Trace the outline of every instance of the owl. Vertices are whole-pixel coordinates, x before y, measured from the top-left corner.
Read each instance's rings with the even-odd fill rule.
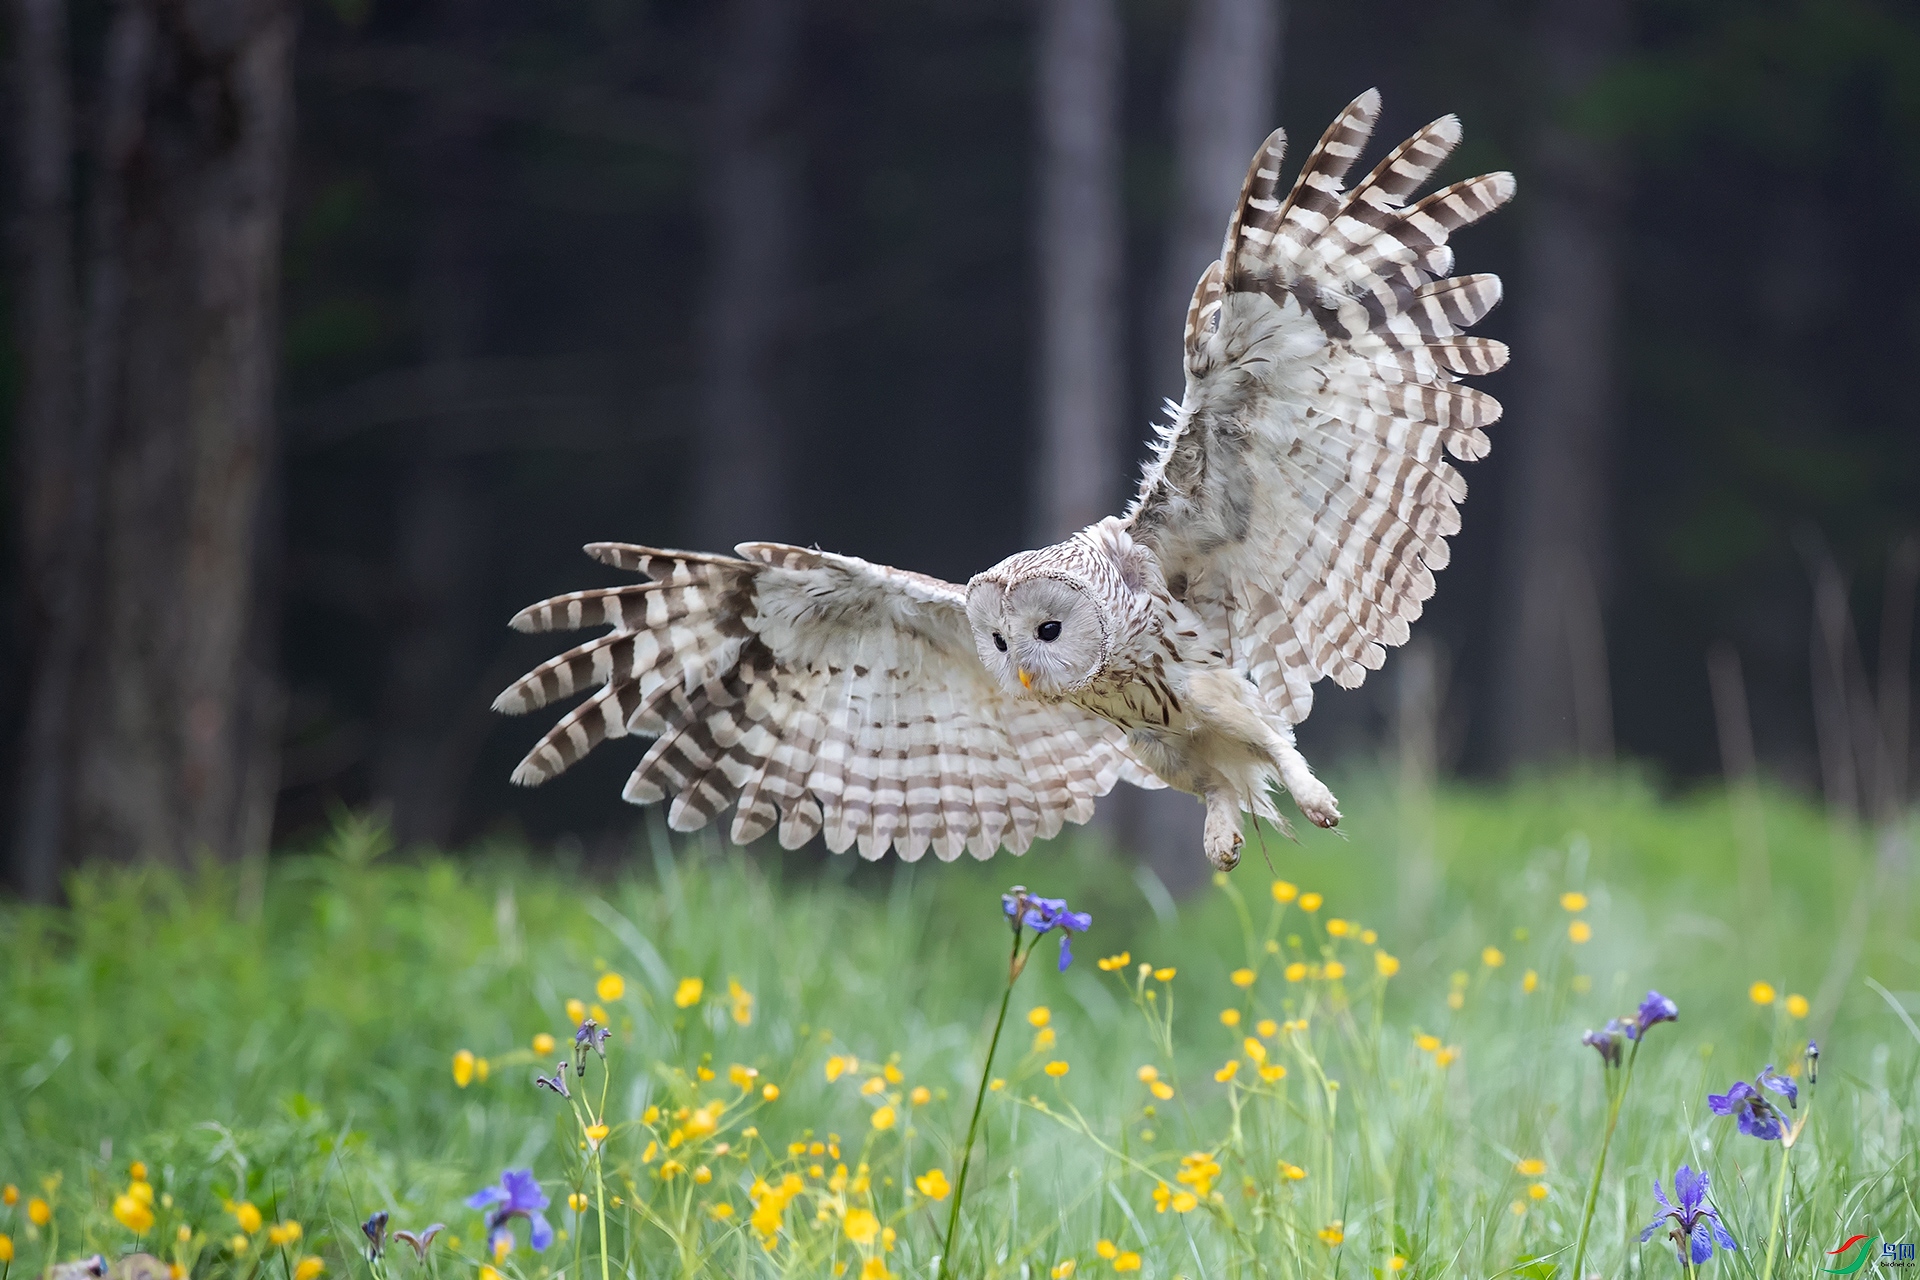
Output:
[[[1185,396],[1169,409],[1131,507],[1052,546],[1016,554],[961,585],[816,549],[755,541],[727,556],[599,542],[587,554],[642,581],[547,599],[511,620],[518,630],[610,629],[532,670],[498,697],[495,710],[517,714],[592,689],[519,763],[512,780],[532,786],[558,775],[608,737],[651,739],[623,792],[633,804],[669,802],[668,825],[689,832],[732,810],[728,837],[743,845],[774,831],[787,849],[821,836],[835,853],[857,845],[863,857],[1016,853],[1088,817],[1116,783],[1184,790],[1204,803],[1203,854],[1222,871],[1239,862],[1246,814],[1282,825],[1275,788],[1322,828],[1340,821],[1339,805],[1294,744],[1321,677],[1354,688],[1407,636],[1447,559],[1466,485],[1450,461],[1482,458],[1499,403],[1460,380],[1504,365],[1505,345],[1464,334],[1501,299],[1497,276],[1453,276],[1449,236],[1510,199],[1514,180],[1505,172],[1467,179],[1407,203],[1461,138],[1458,120],[1443,116],[1395,149],[1350,190],[1343,180],[1370,136],[1381,100],[1369,90],[1332,122],[1288,189],[1280,185],[1285,134],[1276,130],[1253,157],[1218,258],[1199,279],[1184,329]]]

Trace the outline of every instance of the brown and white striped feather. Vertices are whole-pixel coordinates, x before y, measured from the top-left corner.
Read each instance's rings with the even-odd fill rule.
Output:
[[[648,575],[647,583],[557,596],[516,615],[514,626],[529,631],[604,625],[614,629],[541,665],[501,694],[495,709],[519,713],[598,686],[539,742],[514,773],[515,781],[534,786],[564,771],[605,739],[637,733],[654,739],[626,784],[625,798],[639,804],[669,802],[668,821],[677,830],[697,830],[732,808],[729,839],[746,844],[772,831],[790,848],[822,834],[835,853],[854,846],[871,859],[894,847],[904,858],[988,856],[1003,846],[1018,852],[1091,814],[1095,800],[1123,778],[1142,786],[1161,785],[1128,755],[1120,730],[1075,708],[1007,698],[979,665],[965,618],[963,588],[933,578],[782,544],[743,544],[740,559],[597,543],[588,552],[608,564]]]
[[[1508,359],[1505,345],[1465,334],[1500,298],[1499,280],[1486,274],[1451,278],[1451,236],[1510,198],[1514,182],[1504,173],[1469,179],[1413,199],[1461,139],[1458,120],[1443,116],[1388,153],[1350,192],[1342,186],[1379,117],[1379,95],[1369,90],[1340,113],[1280,200],[1284,137],[1277,130],[1254,157],[1218,261],[1196,287],[1186,331],[1187,394],[1165,429],[1128,518],[1134,537],[1152,547],[1168,580],[1189,583],[1187,603],[1228,636],[1222,641],[1284,719],[1296,723],[1310,712],[1312,683],[1327,676],[1350,688],[1382,664],[1388,647],[1404,643],[1448,558],[1467,486],[1449,460],[1484,457],[1499,403],[1458,379],[1497,371]]]

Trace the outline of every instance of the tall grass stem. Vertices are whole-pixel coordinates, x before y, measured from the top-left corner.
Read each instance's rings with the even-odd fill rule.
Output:
[[[962,1201],[966,1187],[974,1142],[991,1076],[993,1063],[1009,1007],[1013,986],[1023,967],[1020,954],[1021,930],[1016,926],[1009,961],[1007,982],[978,1087],[957,1176],[937,1274],[938,1280],[944,1280],[950,1272],[950,1263]]]
[[[1608,1118],[1603,1140],[1586,1198],[1577,1241],[1572,1280],[1584,1280],[1584,1261],[1589,1241],[1591,1222],[1595,1213],[1599,1191],[1610,1148],[1624,1100],[1629,1089],[1639,1048],[1644,1039],[1644,1032],[1640,1038],[1635,1040],[1629,1053],[1621,1082],[1610,1098]]]

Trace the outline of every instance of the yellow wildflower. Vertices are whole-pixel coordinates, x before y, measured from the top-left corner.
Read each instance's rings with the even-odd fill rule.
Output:
[[[851,1056],[833,1055],[827,1059],[824,1067],[825,1077],[828,1083],[833,1083],[844,1074],[857,1070],[858,1064],[857,1059]]]
[[[1049,1271],[1050,1280],[1067,1280],[1074,1275],[1076,1268],[1076,1260],[1069,1258],[1058,1263]]]
[[[1448,1046],[1435,1053],[1434,1058],[1436,1065],[1442,1068],[1447,1067],[1461,1056],[1461,1050],[1456,1046]]]
[[[910,1092],[908,1098],[911,1105],[918,1107],[927,1105],[932,1100],[932,1092],[925,1086],[916,1086]]]
[[[1042,1005],[1032,1008],[1027,1015],[1028,1023],[1035,1028],[1043,1028],[1049,1025],[1051,1017],[1050,1010],[1047,1006]]]
[[[596,994],[601,1001],[612,1002],[620,1000],[625,992],[625,980],[619,973],[610,971],[600,975],[595,987]]]
[[[698,977],[684,977],[679,980],[673,997],[676,1007],[685,1009],[699,1002],[704,992],[704,981]]]
[[[1323,971],[1326,980],[1336,981],[1344,977],[1346,973],[1344,965],[1337,961],[1330,961],[1325,964]]]
[[[19,1191],[16,1185],[8,1184],[0,1189],[0,1204],[10,1207],[18,1203]]]
[[[1790,994],[1786,1000],[1786,1009],[1789,1015],[1796,1019],[1804,1019],[1810,1011],[1810,1004],[1805,996],[1797,994]]]
[[[610,1132],[609,1126],[604,1123],[597,1123],[586,1127],[584,1131],[586,1138],[596,1147],[606,1139]]]
[[[1317,892],[1309,892],[1299,895],[1298,904],[1301,910],[1309,913],[1316,912],[1324,902],[1321,894]]]
[[[501,1274],[494,1266],[483,1264],[479,1269],[478,1280],[502,1280]]]
[[[457,1088],[466,1089],[472,1081],[475,1073],[476,1057],[470,1050],[462,1049],[453,1054],[452,1065],[452,1075]]]
[[[743,1092],[750,1091],[759,1073],[757,1069],[747,1065],[736,1063],[728,1068],[728,1080]]]
[[[1317,1233],[1321,1241],[1330,1247],[1339,1246],[1344,1240],[1344,1226],[1342,1220],[1335,1220],[1322,1228]]]
[[[1431,1053],[1440,1049],[1442,1043],[1439,1038],[1430,1034],[1420,1034],[1415,1037],[1415,1044],[1421,1051]]]
[[[855,1244],[863,1247],[868,1245],[878,1236],[880,1224],[877,1218],[871,1211],[864,1208],[855,1208],[848,1211],[843,1222],[843,1229],[847,1237]]]
[[[261,1229],[263,1220],[260,1210],[250,1202],[244,1202],[233,1206],[229,1210],[235,1218],[242,1231],[249,1235],[257,1234]]]
[[[1482,961],[1485,966],[1491,968],[1497,968],[1504,965],[1506,957],[1502,951],[1496,947],[1490,945],[1484,948],[1481,954]]]
[[[324,1272],[325,1264],[321,1258],[314,1256],[308,1256],[301,1259],[294,1269],[293,1274],[294,1280],[315,1280]]]
[[[1753,1003],[1762,1006],[1770,1006],[1774,1004],[1777,998],[1777,992],[1772,985],[1764,981],[1756,981],[1751,986],[1748,994]]]
[[[1230,1028],[1235,1028],[1241,1023],[1242,1016],[1239,1010],[1234,1008],[1222,1009],[1220,1020],[1223,1025]]]
[[[1588,904],[1588,900],[1585,894],[1577,891],[1569,891],[1562,894],[1560,898],[1560,904],[1564,910],[1570,913],[1577,913],[1585,910]]]
[[[13,1261],[15,1254],[14,1244],[10,1236],[4,1233],[0,1233],[0,1264],[8,1264]]]
[[[1247,1057],[1256,1063],[1263,1063],[1267,1057],[1267,1048],[1259,1040],[1248,1036],[1243,1042],[1243,1050]]]
[[[1110,1240],[1102,1239],[1096,1242],[1095,1251],[1098,1256],[1105,1260],[1111,1260],[1118,1256],[1119,1250]]]
[[[728,983],[728,998],[730,1006],[730,1015],[735,1024],[743,1027],[750,1025],[752,1021],[755,998],[738,980],[730,977]]]
[[[1163,982],[1170,982],[1176,974],[1176,969],[1170,966],[1155,969],[1152,976],[1157,980]]]
[[[892,1128],[896,1121],[896,1113],[891,1105],[883,1105],[872,1113],[870,1121],[871,1126],[876,1130],[887,1130]]]
[[[942,1201],[952,1190],[943,1169],[935,1168],[915,1178],[915,1184],[921,1194],[931,1200]]]
[[[860,1280],[892,1280],[892,1275],[886,1267],[883,1257],[876,1255],[867,1258],[863,1263],[860,1274]]]
[[[1277,1034],[1279,1027],[1273,1019],[1262,1019],[1256,1025],[1255,1029],[1257,1034],[1264,1038],[1270,1038]]]
[[[236,1234],[229,1238],[228,1245],[229,1251],[237,1255],[246,1253],[250,1247],[250,1242],[247,1236],[243,1234]]]
[[[1221,1068],[1214,1073],[1214,1080],[1224,1083],[1232,1080],[1236,1075],[1240,1065],[1239,1060],[1235,1059],[1229,1061]]]
[[[476,1058],[474,1065],[476,1080],[481,1083],[485,1083],[490,1075],[490,1061],[484,1057]]]
[[[1278,1164],[1279,1174],[1286,1179],[1292,1181],[1304,1180],[1308,1175],[1305,1169],[1281,1159]]]
[[[1067,1074],[1070,1069],[1069,1063],[1063,1060],[1055,1060],[1047,1063],[1044,1068],[1045,1073],[1049,1076],[1057,1079]]]
[[[573,1191],[568,1198],[568,1206],[574,1213],[582,1213],[586,1211],[590,1204],[589,1198],[583,1191]]]
[[[556,1046],[555,1038],[551,1034],[543,1032],[537,1034],[532,1038],[531,1045],[532,1051],[538,1056],[544,1057],[553,1053]]]
[[[1258,1074],[1263,1082],[1272,1083],[1284,1078],[1287,1074],[1287,1069],[1284,1064],[1274,1063],[1260,1066],[1258,1070]]]
[[[1272,883],[1272,895],[1276,901],[1283,904],[1295,900],[1300,893],[1296,885],[1283,880],[1277,880]]]
[[[1568,925],[1568,938],[1575,944],[1584,944],[1592,938],[1592,927],[1585,921],[1577,918]]]
[[[150,1204],[130,1194],[123,1194],[116,1198],[112,1207],[113,1216],[124,1226],[137,1235],[144,1235],[153,1225],[154,1217]]]
[[[588,1007],[588,1016],[601,1025],[610,1025],[610,1018],[607,1011],[597,1002]]]
[[[1510,1205],[1510,1211],[1515,1217],[1524,1216],[1528,1207],[1526,1201],[1522,1199],[1514,1199]]]
[[[193,1230],[189,1225],[182,1223],[176,1229],[176,1241],[183,1245],[191,1242],[193,1235]]]
[[[1195,1152],[1181,1158],[1181,1170],[1176,1175],[1176,1181],[1189,1187],[1197,1196],[1205,1197],[1211,1189],[1214,1181],[1221,1173],[1221,1166],[1210,1153]]]
[[[1387,1266],[1391,1272],[1397,1273],[1405,1269],[1407,1265],[1407,1259],[1401,1255],[1395,1254],[1389,1260]]]
[[[1521,985],[1523,993],[1532,994],[1539,988],[1539,977],[1536,971],[1528,968],[1524,973]]]
[[[1334,937],[1344,937],[1354,930],[1354,923],[1338,917],[1326,921],[1325,927],[1328,934]]]
[[[1360,939],[1363,944],[1370,946],[1374,945],[1377,941],[1378,935],[1373,929],[1363,929],[1360,934]]]
[[[1252,986],[1256,979],[1256,974],[1253,969],[1244,967],[1233,971],[1230,975],[1230,981],[1236,986],[1244,988]]]
[[[1118,1254],[1112,1261],[1112,1265],[1115,1272],[1135,1272],[1140,1270],[1142,1266],[1141,1256],[1135,1251],[1125,1251]]]
[[[271,1246],[280,1247],[296,1242],[302,1237],[302,1229],[299,1223],[290,1221],[282,1221],[271,1226],[268,1230],[268,1239]]]
[[[1308,968],[1304,962],[1295,961],[1289,964],[1284,971],[1284,977],[1289,982],[1300,982],[1307,976]]]
[[[659,1144],[655,1141],[650,1141],[642,1154],[642,1160],[643,1164],[650,1164],[657,1155],[659,1150]]]
[[[1163,1101],[1170,1100],[1174,1095],[1174,1088],[1165,1081],[1156,1080],[1149,1083],[1148,1087],[1151,1094],[1157,1099]]]
[[[1516,1163],[1516,1169],[1521,1175],[1531,1178],[1538,1178],[1546,1172],[1546,1163],[1543,1159],[1535,1158],[1523,1158]]]
[[[658,1171],[659,1178],[664,1181],[669,1181],[685,1170],[685,1166],[677,1160],[671,1159],[663,1162]]]
[[[710,1206],[708,1211],[710,1216],[716,1220],[723,1221],[730,1219],[735,1211],[733,1206],[726,1202],[719,1202]]]
[[[1549,1196],[1549,1186],[1543,1182],[1537,1182],[1530,1185],[1528,1195],[1535,1200],[1543,1200]]]
[[[1006,1083],[1005,1079],[996,1077],[990,1080],[988,1087],[990,1091],[998,1092],[1004,1090]]]
[[[776,1100],[780,1097],[781,1091],[778,1085],[770,1083],[762,1087],[762,1095],[764,1099],[770,1102]]]
[[[1052,1048],[1057,1039],[1055,1031],[1052,1027],[1042,1027],[1035,1035],[1033,1046],[1033,1051],[1037,1053]]]
[[[564,1005],[568,1017],[577,1027],[586,1020],[587,1008],[584,1002],[576,998],[569,998]]]
[[[129,1166],[129,1177],[132,1182],[144,1182],[147,1178],[147,1168],[142,1161],[134,1160]]]
[[[1103,971],[1116,971],[1123,968],[1131,962],[1130,952],[1124,951],[1115,955],[1098,959],[1097,966]]]
[[[723,1104],[716,1099],[692,1110],[685,1122],[685,1129],[688,1136],[692,1138],[705,1137],[715,1132],[724,1109]]]
[[[860,1092],[863,1096],[873,1096],[884,1092],[886,1088],[886,1083],[883,1077],[875,1076],[865,1081],[862,1085]]]

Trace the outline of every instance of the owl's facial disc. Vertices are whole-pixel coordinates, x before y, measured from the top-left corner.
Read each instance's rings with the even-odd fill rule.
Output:
[[[1034,577],[1015,582],[1008,588],[992,582],[979,582],[969,593],[968,612],[981,660],[1008,693],[1049,699],[1061,697],[1085,686],[1100,673],[1106,662],[1108,643],[1098,603],[1082,585],[1053,577]]]

